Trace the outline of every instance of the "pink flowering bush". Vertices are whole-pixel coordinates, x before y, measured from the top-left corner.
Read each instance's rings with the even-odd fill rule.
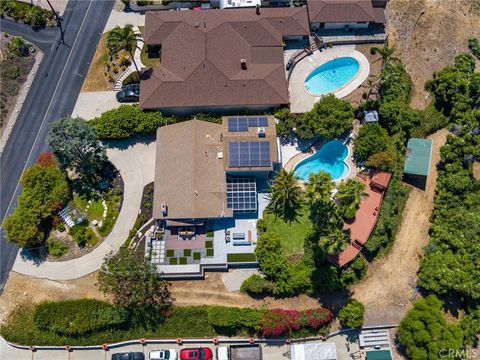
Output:
[[[316,329],[326,324],[331,321],[333,315],[328,309],[322,308],[317,309],[311,309],[304,311],[278,309],[268,310],[259,320],[260,330],[263,336],[277,336],[290,333],[297,330],[304,328]]]

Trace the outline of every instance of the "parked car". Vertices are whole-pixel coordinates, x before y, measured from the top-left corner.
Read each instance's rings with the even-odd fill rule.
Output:
[[[207,347],[200,347],[198,348],[190,348],[182,349],[180,353],[180,359],[183,360],[212,360],[213,358],[213,354],[211,349]]]
[[[128,91],[129,90],[133,91],[138,95],[139,95],[140,89],[140,84],[136,83],[132,83],[127,85],[122,86],[122,90],[124,91]]]
[[[117,91],[116,97],[118,102],[122,102],[120,103],[127,102],[138,102],[139,100],[139,94],[132,90],[123,90],[118,92]]]
[[[286,65],[286,71],[289,71],[292,67],[294,63],[293,59],[289,59]]]
[[[177,351],[173,349],[162,349],[160,350],[154,350],[150,351],[149,355],[149,359],[152,360],[177,360]]]
[[[144,355],[142,352],[126,352],[124,353],[120,353],[112,354],[111,359],[112,360],[145,360],[145,356]]]

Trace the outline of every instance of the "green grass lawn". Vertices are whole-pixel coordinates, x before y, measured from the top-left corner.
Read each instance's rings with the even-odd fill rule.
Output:
[[[295,221],[288,223],[279,218],[275,219],[275,215],[264,212],[263,217],[267,230],[279,235],[282,241],[282,245],[287,256],[303,253],[304,239],[312,227],[312,224],[309,218],[308,209],[305,207]]]
[[[84,211],[87,215],[89,222],[95,220],[99,221],[102,220],[103,214],[104,209],[102,203],[102,199],[98,197],[90,197],[91,201],[92,200],[90,204],[88,203],[89,197],[84,195],[75,194],[73,200],[74,204],[79,208]],[[87,205],[90,207],[87,209]]]
[[[149,55],[147,51],[148,47],[147,45],[144,45],[142,49],[141,56],[141,60],[143,64],[147,67],[156,67],[160,66],[160,58],[156,57],[149,57]],[[144,35],[144,26],[139,26],[139,29],[142,34],[143,37]]]

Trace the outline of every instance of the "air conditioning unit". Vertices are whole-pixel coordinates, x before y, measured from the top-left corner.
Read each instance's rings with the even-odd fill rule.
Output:
[[[161,207],[161,211],[164,217],[165,216],[166,216],[168,212],[168,208],[166,203],[162,203]]]
[[[265,136],[265,127],[259,127],[258,130],[258,137],[264,138]]]

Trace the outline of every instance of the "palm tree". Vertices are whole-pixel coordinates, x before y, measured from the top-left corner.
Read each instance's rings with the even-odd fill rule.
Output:
[[[360,203],[362,199],[368,197],[368,195],[365,191],[365,184],[354,179],[349,179],[345,182],[340,184],[338,191],[335,197],[336,199],[343,209],[344,214],[348,212],[351,215],[354,210],[358,209]],[[353,217],[353,216],[349,216],[349,218]]]
[[[106,45],[108,50],[111,55],[115,54],[122,50],[124,50],[128,52],[136,69],[137,74],[139,74],[139,70],[135,61],[133,53],[136,47],[137,40],[135,34],[133,30],[133,25],[127,24],[122,28],[119,26],[117,26],[109,32]]]
[[[382,66],[381,71],[383,71],[386,64],[387,64],[392,60],[397,60],[397,58],[393,57],[393,54],[395,50],[395,46],[389,47],[385,44],[382,48],[374,47],[372,47],[370,51],[372,55],[373,55],[377,53],[381,55],[382,59]]]
[[[297,181],[298,179],[292,171],[287,172],[287,171],[283,169],[277,174],[270,187],[269,200],[269,204],[267,208],[268,212],[273,213],[277,217],[281,217],[284,221],[288,221],[290,222],[295,219],[302,204],[302,190]]]
[[[309,179],[306,185],[306,192],[307,198],[310,204],[313,204],[323,199],[329,198],[334,187],[334,183],[333,183],[330,175],[323,171],[318,172],[320,173],[312,173],[309,175]]]
[[[344,250],[349,243],[350,239],[348,233],[341,228],[337,227],[330,227],[327,231],[325,235],[320,237],[319,244],[325,251],[327,255],[333,255],[338,253]]]

